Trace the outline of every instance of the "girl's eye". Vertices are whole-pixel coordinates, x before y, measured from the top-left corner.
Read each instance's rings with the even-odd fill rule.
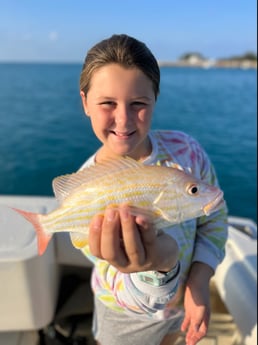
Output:
[[[132,104],[133,107],[138,109],[139,108],[143,108],[147,106],[147,104],[143,102],[139,101],[134,101]]]
[[[105,101],[100,103],[101,104],[104,105],[102,104],[107,105],[111,105],[115,103],[111,101]]]
[[[101,105],[101,106],[106,108],[110,108],[115,106],[115,102],[109,101],[105,101],[98,104]]]
[[[188,186],[187,190],[188,194],[196,196],[197,194],[198,196],[199,190],[199,189],[197,185],[195,184],[191,184],[193,185]]]
[[[143,102],[137,101],[135,101],[131,104],[140,105],[145,105],[145,103]]]

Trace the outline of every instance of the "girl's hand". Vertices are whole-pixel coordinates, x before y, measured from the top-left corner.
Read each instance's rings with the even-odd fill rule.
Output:
[[[192,266],[186,286],[184,301],[185,313],[185,317],[182,324],[181,329],[182,331],[186,332],[186,345],[196,345],[207,333],[210,317],[210,294],[209,283],[210,279],[213,274],[213,270],[207,265],[203,263],[195,262]]]
[[[130,212],[130,206],[122,205],[118,208],[108,207],[105,212],[104,216],[100,215],[96,215],[91,222],[89,230],[89,244],[92,255],[107,261],[121,272],[128,273],[139,272],[151,270],[162,271],[166,272],[172,269],[175,265],[178,259],[178,247],[176,241],[170,236],[162,232],[157,236],[154,227],[145,215],[141,215],[133,216]]]

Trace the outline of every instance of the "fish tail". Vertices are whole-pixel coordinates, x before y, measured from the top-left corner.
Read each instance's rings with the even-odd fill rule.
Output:
[[[50,235],[46,234],[42,225],[39,220],[40,214],[30,212],[22,210],[15,208],[12,209],[21,215],[32,224],[36,232],[37,236],[38,247],[38,251],[39,255],[42,255],[45,251],[48,245],[48,244],[52,237],[52,235]]]

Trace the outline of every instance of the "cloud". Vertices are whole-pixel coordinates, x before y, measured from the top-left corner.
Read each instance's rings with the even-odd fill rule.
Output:
[[[53,41],[57,41],[59,37],[58,32],[54,31],[51,31],[48,36],[49,40],[55,42]]]

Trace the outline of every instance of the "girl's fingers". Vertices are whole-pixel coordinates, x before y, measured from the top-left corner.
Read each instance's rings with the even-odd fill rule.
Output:
[[[139,225],[140,229],[140,233],[143,244],[147,252],[150,247],[152,250],[155,243],[157,235],[156,231],[149,218],[144,215],[145,216],[137,216],[135,222]]]
[[[186,332],[190,324],[190,317],[186,315],[185,316],[185,317],[183,321],[181,326],[181,330],[182,332]]]
[[[198,319],[199,318],[193,318],[189,317],[185,317],[185,318],[182,324],[181,329],[183,332],[186,332],[186,344],[194,345],[198,342],[207,334],[208,324],[208,319],[202,317]]]
[[[141,235],[137,226],[135,222],[135,217],[130,214],[130,209],[127,205],[122,205],[119,210],[122,231],[122,235],[125,252],[127,256],[128,260],[132,266],[139,266],[145,264],[145,250],[142,241]]]
[[[97,257],[102,258],[101,249],[101,236],[103,220],[103,216],[101,215],[96,215],[92,220],[89,227],[89,245],[90,251],[92,255]]]
[[[117,210],[111,207],[108,207],[105,212],[102,226],[101,245],[101,249],[102,257],[113,265],[122,267],[127,265],[127,259],[124,253],[123,245],[122,247],[121,242],[121,226],[119,214]]]
[[[122,272],[127,273],[142,271],[158,268],[161,270],[167,270],[171,268],[174,261],[172,263],[167,259],[171,257],[171,250],[174,244],[169,236],[162,232],[158,237],[153,226],[146,215],[132,215],[128,205],[123,205],[118,208],[108,207],[105,211],[104,216],[99,215],[94,217],[90,225],[89,238],[89,244],[92,255],[107,261],[112,265]]]

